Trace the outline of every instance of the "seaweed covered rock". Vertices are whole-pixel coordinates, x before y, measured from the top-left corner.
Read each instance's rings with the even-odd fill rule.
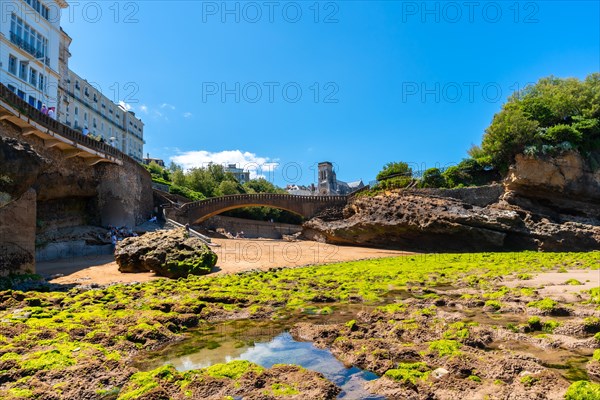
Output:
[[[115,256],[120,272],[142,272],[153,271],[159,275],[171,278],[178,278],[190,275],[201,275],[210,273],[217,261],[217,255],[206,246],[200,239],[191,236],[183,229],[165,230],[150,232],[138,237],[127,238],[118,244],[115,252]]]

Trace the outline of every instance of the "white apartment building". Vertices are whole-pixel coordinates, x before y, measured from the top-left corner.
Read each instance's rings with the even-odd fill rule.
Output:
[[[86,80],[67,68],[67,74],[61,82],[59,89],[58,121],[77,130],[86,131],[95,136],[101,138],[105,142],[112,145],[139,162],[143,162],[143,149],[144,141],[143,136],[144,124],[132,111],[128,111],[120,105],[116,104]]]
[[[59,99],[58,104],[57,117],[60,122],[82,132],[88,132],[133,158],[139,162],[143,162],[143,147],[145,143],[143,137],[144,123],[132,113],[110,99],[91,83],[77,74],[69,68],[69,59],[71,55],[69,48],[72,41],[71,37],[61,29],[61,38],[59,50],[59,61],[60,79],[58,87],[58,93]]]
[[[69,6],[65,0],[1,0],[0,8],[0,82],[8,87],[31,105],[41,108],[44,103],[49,107],[56,107],[59,76],[59,66],[60,22],[61,10]]]
[[[87,81],[69,69],[70,47],[72,39],[60,27],[61,10],[69,6],[66,0],[0,0],[0,81],[24,100],[40,110],[43,105],[56,108],[56,117],[60,122],[79,130],[88,132],[102,139],[142,163],[144,142],[143,135],[144,124],[135,114],[114,103]]]

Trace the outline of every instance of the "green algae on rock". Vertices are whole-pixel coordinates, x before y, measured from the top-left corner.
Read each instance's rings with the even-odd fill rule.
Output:
[[[478,326],[468,317],[455,318],[440,302],[456,303],[480,319],[484,302],[479,305],[469,298],[461,298],[461,293],[470,293],[473,298],[502,299],[502,312],[520,307],[521,320],[509,322],[526,323],[535,307],[526,307],[529,302],[538,302],[543,299],[534,292],[499,287],[503,279],[510,279],[523,272],[534,274],[559,268],[597,270],[600,266],[599,253],[526,253],[443,254],[422,255],[218,276],[192,276],[179,280],[162,279],[141,284],[119,285],[91,290],[77,288],[61,292],[24,292],[9,290],[0,292],[0,398],[15,399],[27,396],[76,400],[131,393],[145,386],[147,375],[131,378],[140,371],[129,363],[132,356],[184,339],[189,328],[210,329],[213,325],[207,321],[248,318],[257,319],[288,315],[312,307],[322,310],[336,307],[318,302],[324,298],[340,303],[381,302],[391,293],[418,293],[382,307],[371,319],[352,316],[338,325],[329,326],[325,336],[335,344],[330,345],[337,357],[383,375],[388,369],[399,369],[399,362],[425,362],[433,370],[440,365],[452,373],[463,370],[462,364],[474,364],[468,357],[485,355],[479,348],[489,346],[497,331],[485,320]],[[596,288],[581,294],[581,302],[576,303],[582,339],[595,343],[596,320],[582,318],[595,316],[600,290]],[[289,371],[303,382],[307,376],[282,367],[264,370],[273,377],[257,396],[271,396],[282,393],[292,396],[304,396],[309,390],[277,375]],[[158,396],[174,397],[203,393],[207,386],[194,383],[181,390],[170,383],[165,377],[151,377],[159,385],[153,389]],[[461,380],[461,385],[481,385],[466,378],[472,375],[480,377],[485,385],[498,379],[508,382],[512,378],[501,367],[489,374],[481,364],[477,371],[469,370]],[[227,395],[241,393],[235,390],[236,382],[257,381],[257,375],[245,374],[238,379],[212,377],[205,371],[202,375],[216,386],[209,392],[217,396],[219,386],[225,384]],[[546,392],[544,378],[528,389],[519,383],[505,385],[508,389]],[[380,385],[392,385],[380,393],[400,390],[398,380],[381,381]],[[531,343],[549,346],[549,339],[530,337]],[[456,295],[447,297],[439,287],[455,287]],[[503,336],[516,339],[525,338],[506,330],[499,330]],[[374,340],[373,330],[393,336]],[[336,398],[331,390],[327,397],[318,392],[314,398]],[[538,364],[521,359],[524,369]],[[440,350],[461,353],[439,357]],[[419,295],[436,289],[438,296]],[[540,328],[551,319],[539,318]],[[562,380],[561,389],[566,391],[568,382]],[[501,320],[490,324],[502,326]],[[390,338],[398,342],[392,347]],[[511,359],[504,362],[517,363]]]
[[[205,244],[199,239],[191,236],[183,229],[165,230],[147,233],[139,237],[127,238],[118,244],[115,253],[115,258],[121,272],[140,272],[153,271],[159,275],[171,278],[181,278],[190,275],[202,275],[210,273],[217,261],[217,255]]]

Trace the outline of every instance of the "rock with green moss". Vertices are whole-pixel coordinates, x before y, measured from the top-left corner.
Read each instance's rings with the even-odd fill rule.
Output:
[[[210,273],[217,261],[217,255],[198,238],[192,237],[183,229],[165,230],[147,233],[139,237],[127,238],[118,244],[115,253],[115,258],[121,272],[140,272],[153,271],[159,275],[171,278],[179,278],[191,275],[202,275]]]

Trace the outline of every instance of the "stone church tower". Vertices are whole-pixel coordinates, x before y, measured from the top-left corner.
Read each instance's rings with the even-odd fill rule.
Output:
[[[318,195],[327,195],[336,194],[337,190],[337,183],[336,174],[333,169],[333,166],[331,162],[322,162],[318,164]]]

